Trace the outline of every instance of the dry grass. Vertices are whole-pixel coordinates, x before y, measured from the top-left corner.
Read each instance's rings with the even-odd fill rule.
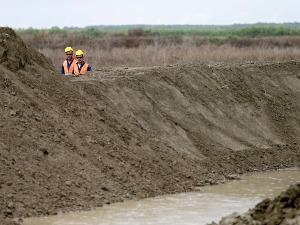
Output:
[[[220,40],[216,43],[210,43],[207,38],[199,38],[187,37],[183,39],[170,39],[159,37],[109,37],[93,39],[70,37],[66,38],[52,37],[39,37],[40,41],[29,36],[22,37],[24,41],[36,48],[40,52],[52,60],[55,66],[60,69],[62,63],[65,58],[64,49],[67,46],[71,46],[75,49],[82,49],[85,53],[85,61],[89,63],[94,69],[104,67],[118,67],[122,66],[135,67],[155,66],[169,64],[174,64],[189,61],[216,62],[232,62],[255,61],[271,61],[294,60],[300,58],[300,37],[288,37],[256,38],[232,39],[221,44]]]

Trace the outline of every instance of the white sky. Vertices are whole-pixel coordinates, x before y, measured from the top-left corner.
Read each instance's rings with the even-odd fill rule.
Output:
[[[145,0],[73,0],[54,0],[50,1],[36,0],[0,0],[1,5],[0,10],[1,13],[0,26],[8,26],[14,28],[49,28],[56,26],[62,28],[66,26],[71,27],[83,27],[93,25],[114,25],[137,24],[186,24],[209,25],[228,25],[242,23],[273,22],[275,23],[294,22],[300,22],[300,0]]]

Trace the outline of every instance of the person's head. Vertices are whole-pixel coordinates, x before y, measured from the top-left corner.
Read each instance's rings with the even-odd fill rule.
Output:
[[[67,57],[68,60],[72,60],[73,56],[73,49],[70,47],[66,47],[65,49],[65,53]]]
[[[82,50],[77,50],[75,54],[76,56],[76,58],[79,63],[83,62],[83,60],[84,54]]]

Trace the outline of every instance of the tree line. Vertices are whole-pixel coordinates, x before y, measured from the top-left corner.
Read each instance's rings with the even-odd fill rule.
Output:
[[[83,28],[75,27],[65,27],[61,28],[57,27],[53,27],[49,29],[36,29],[32,28],[22,29],[16,29],[15,32],[21,35],[46,36],[60,36],[64,37],[73,36],[87,37],[90,38],[112,36],[149,36],[172,37],[197,36],[208,37],[254,37],[299,36],[300,34],[300,23],[257,23],[255,24],[244,24],[222,25],[108,25],[88,26]]]

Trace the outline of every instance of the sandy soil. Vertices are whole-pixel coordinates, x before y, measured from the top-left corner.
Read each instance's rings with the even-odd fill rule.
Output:
[[[216,184],[249,172],[272,170],[300,166],[300,94],[300,61],[262,63],[254,62],[239,64],[205,64],[194,62],[150,68],[104,68],[94,71],[92,75],[69,78],[61,76],[48,59],[27,45],[9,28],[0,28],[0,102],[1,106],[0,131],[0,224],[9,223],[9,219],[52,214],[74,210],[84,210],[110,203],[143,198],[164,194],[197,190],[199,186]]]

